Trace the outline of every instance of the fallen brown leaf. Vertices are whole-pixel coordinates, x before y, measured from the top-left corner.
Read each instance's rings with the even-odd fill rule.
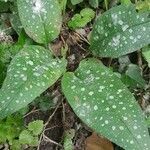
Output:
[[[95,133],[94,133],[89,137],[87,138],[85,142],[86,142],[86,148],[84,149],[89,150],[114,150],[113,145],[111,142],[104,138],[99,136]]]

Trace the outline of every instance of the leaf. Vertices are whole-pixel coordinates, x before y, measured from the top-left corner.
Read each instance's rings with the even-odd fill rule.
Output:
[[[90,22],[95,16],[95,12],[90,8],[86,8],[82,9],[80,13],[82,17],[86,17],[90,19]]]
[[[15,112],[24,107],[31,102],[49,87],[55,83],[65,70],[66,66],[66,60],[64,59],[54,59],[49,51],[39,46],[25,46],[13,59],[9,67],[7,72],[7,76],[1,89],[0,90],[0,119],[4,118],[9,115]]]
[[[55,105],[52,100],[52,99],[51,95],[47,94],[45,95],[41,95],[41,96],[36,98],[32,103],[33,106],[40,108],[40,110],[45,111],[45,112],[50,109],[52,109],[50,108],[55,106]]]
[[[32,130],[33,135],[38,135],[42,132],[44,125],[42,120],[37,120],[32,122],[31,121],[28,125],[28,128],[31,132]]]
[[[91,44],[90,49],[94,55],[104,57],[110,57],[115,58],[128,54],[137,50],[149,44],[150,42],[150,36],[149,38],[150,32],[150,18],[148,18],[148,13],[137,13],[134,6],[132,5],[129,6],[125,5],[120,5],[109,10],[100,16],[98,18],[93,28],[91,35],[91,40],[90,38]]]
[[[21,33],[22,29],[23,28],[21,23],[20,20],[20,19],[17,13],[13,14],[10,14],[10,22],[13,28],[17,33],[19,35]]]
[[[140,85],[142,87],[143,87],[147,84],[146,83],[141,74],[141,70],[140,69],[137,65],[134,64],[130,64],[128,67],[127,71],[126,72],[127,77],[128,76],[135,81],[136,81],[136,83]]]
[[[98,134],[94,133],[91,135],[91,136],[86,139],[86,150],[114,150],[113,145],[111,142],[106,139],[102,137],[96,135]]]
[[[0,45],[0,87],[1,87],[4,80],[6,76],[7,67],[10,61],[11,53],[10,55],[9,48],[11,45],[10,43],[6,43],[4,42],[3,44],[3,41]]]
[[[15,31],[16,31],[19,36],[22,30],[23,30],[23,26],[22,25],[19,17],[17,5],[17,1],[15,0],[10,6],[10,11],[12,12],[9,16],[9,18],[11,25]]]
[[[59,0],[59,1],[61,8],[62,12],[63,10],[63,15],[65,15],[65,13],[67,5],[67,0]]]
[[[94,130],[104,136],[118,145],[128,150],[142,150],[140,149],[148,150],[150,146],[150,140],[147,128],[142,111],[132,95],[126,87],[121,81],[111,70],[106,67],[96,59],[89,59],[81,61],[79,68],[73,73],[69,72],[64,74],[62,81],[62,89],[65,96],[71,106],[78,117]]]
[[[75,135],[75,130],[73,129],[69,129],[71,130],[66,130],[65,132],[64,143],[63,141],[64,145],[63,143],[64,150],[72,150],[73,148],[73,141],[72,140]]]
[[[85,27],[84,26],[94,18],[95,14],[95,13],[92,9],[88,8],[83,8],[85,9],[81,10],[80,14],[75,14],[72,18],[68,23],[68,26],[73,29]]]
[[[97,8],[99,4],[99,0],[89,0],[89,3],[92,7]]]
[[[140,86],[136,84],[138,83],[133,79],[128,76],[129,75],[124,74],[121,76],[121,80],[126,86],[127,87],[134,89],[138,87]]]
[[[21,144],[17,141],[19,140],[13,140],[12,145],[10,145],[10,149],[13,150],[21,150],[22,149]]]
[[[20,134],[19,138],[19,142],[22,144],[27,144],[31,146],[37,146],[38,144],[38,138],[33,136],[28,130],[23,130]]]
[[[7,139],[6,134],[6,128],[4,123],[2,122],[0,122],[0,144],[3,143],[5,143]]]
[[[6,75],[6,71],[7,69],[5,65],[0,61],[0,73],[1,71],[0,76],[0,89],[1,87]]]
[[[11,55],[9,51],[9,47],[11,47],[11,44],[3,43],[1,44],[0,45],[0,61],[5,64],[7,64],[11,61],[10,60]]]
[[[136,9],[140,11],[150,11],[150,1],[149,0],[146,0],[142,1],[138,1],[136,4]]]
[[[9,3],[3,2],[4,1],[0,2],[0,13],[7,12],[9,9]]]
[[[71,0],[71,3],[74,5],[78,4],[84,1],[82,0]]]
[[[50,41],[54,40],[59,35],[60,31],[62,18],[61,15],[61,10],[59,6],[59,4],[57,0],[32,0],[34,1],[26,0],[18,0],[17,2],[18,6],[18,10],[21,22],[27,34],[34,40],[39,43],[47,43]]]
[[[150,47],[147,47],[143,48],[143,49],[142,53],[145,59],[148,63],[149,68],[150,66]]]
[[[18,138],[19,135],[21,131],[24,127],[23,125],[23,121],[22,116],[18,115],[14,115],[12,116],[12,115],[10,116],[5,119],[0,121],[0,143],[5,143],[5,141],[9,141],[9,145],[10,144],[14,141],[14,139]]]
[[[121,0],[121,4],[126,4],[127,5],[131,4],[131,1],[129,0]]]

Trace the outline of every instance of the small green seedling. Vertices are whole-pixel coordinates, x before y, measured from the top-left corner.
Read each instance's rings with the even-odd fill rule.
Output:
[[[28,125],[27,129],[22,131],[20,134],[19,139],[20,144],[24,144],[22,145],[28,144],[30,146],[38,146],[39,142],[38,134],[39,135],[40,135],[43,129],[44,125],[42,120],[35,120],[37,121],[30,122]]]
[[[81,10],[80,14],[75,14],[72,18],[68,23],[69,28],[74,29],[81,28],[87,25],[87,23],[88,23],[95,17],[95,13],[92,9],[88,8],[84,8],[86,9]]]

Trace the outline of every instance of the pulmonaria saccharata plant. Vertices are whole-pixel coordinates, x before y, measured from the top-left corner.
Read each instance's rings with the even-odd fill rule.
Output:
[[[55,59],[50,49],[49,50],[37,45],[27,45],[17,51],[18,52],[12,60],[7,70],[7,75],[0,91],[0,119],[4,119],[4,118],[26,106],[53,84],[59,79],[61,80],[61,87],[66,99],[78,117],[85,123],[94,130],[120,146],[127,150],[149,150],[150,146],[150,138],[143,114],[133,95],[115,74],[115,73],[105,66],[97,59],[86,59],[81,61],[78,68],[75,72],[66,72],[67,61],[64,57]],[[147,12],[143,13],[136,12],[134,5],[120,5],[109,10],[97,18],[96,22],[93,28],[90,39],[90,50],[95,56],[116,58],[129,53],[136,51],[150,43],[150,19]],[[20,18],[21,23],[27,35],[41,45],[45,45],[57,38],[61,30],[62,18],[60,6],[57,0],[17,0],[18,13]],[[144,57],[148,60],[147,56],[147,52],[143,52]],[[146,85],[144,81],[142,85]]]
[[[82,60],[79,67],[74,73],[70,72],[66,73],[65,74],[62,80],[62,88],[65,95],[69,103],[72,107],[76,114],[88,125],[96,131],[104,135],[109,139],[113,141],[122,147],[128,150],[139,150],[141,149],[148,150],[150,145],[150,141],[148,132],[147,127],[143,118],[142,112],[135,99],[124,84],[121,81],[111,70],[105,67],[102,63],[95,59]]]

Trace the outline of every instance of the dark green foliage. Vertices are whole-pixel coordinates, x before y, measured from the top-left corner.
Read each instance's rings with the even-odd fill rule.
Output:
[[[49,87],[55,83],[61,75],[65,72],[66,68],[66,60],[64,59],[54,59],[49,51],[39,46],[25,46],[12,60],[7,72],[7,76],[1,89],[0,90],[0,103],[1,107],[0,110],[0,118],[4,118],[9,115],[15,112],[24,107],[31,102]]]
[[[137,2],[133,5],[130,0],[110,1],[112,0],[16,0],[0,0],[0,96],[0,144],[8,143],[11,150],[21,150],[25,147],[31,148],[39,145],[39,138],[46,126],[41,119],[29,123],[26,129],[23,125],[23,115],[30,111],[32,107],[45,111],[49,110],[55,106],[52,97],[52,90],[56,88],[64,93],[63,103],[66,99],[78,117],[92,129],[127,150],[149,150],[150,144],[149,134],[147,128],[149,125],[149,116],[145,122],[145,117],[138,104],[129,89],[138,92],[143,96],[148,87],[149,73],[148,66],[150,66],[150,51],[148,46],[142,49],[143,58],[147,61],[142,61],[142,57],[140,57],[140,52],[138,52],[138,64],[134,57],[130,60],[132,55],[127,55],[135,51],[139,50],[150,43],[150,29],[149,2],[148,0]],[[65,150],[72,150],[73,148],[75,133],[74,129],[65,131],[63,144]],[[73,53],[75,52],[75,64],[67,65],[68,55]],[[57,43],[63,43],[63,46],[59,47],[60,53],[59,58],[53,57],[57,51]],[[79,63],[78,69],[73,72],[66,72],[66,67],[69,69],[76,68]],[[88,56],[99,58],[94,60],[93,58],[81,60],[83,58]],[[119,58],[120,59],[103,59],[103,57]],[[108,67],[105,66],[98,60],[101,59]],[[92,27],[94,17],[96,21],[94,26]],[[83,56],[81,53],[80,47],[84,51]],[[89,48],[92,54],[86,53]],[[82,62],[77,61],[77,55]],[[70,32],[69,28],[76,31]],[[63,25],[61,20],[64,16]],[[147,109],[144,111],[147,116]],[[79,28],[83,28],[80,30],[75,30]],[[50,49],[52,44],[53,50]],[[92,30],[91,34],[87,35]],[[128,56],[119,57],[123,55]],[[96,16],[100,13],[99,17]],[[60,31],[62,31],[59,37]]]
[[[148,17],[148,13],[137,13],[134,6],[132,5],[127,5],[129,6],[123,5],[121,5],[116,7],[112,8],[104,13],[104,14],[99,16],[93,28],[90,41],[91,41],[91,45],[90,49],[93,54],[98,56],[105,57],[110,57],[115,58],[128,54],[137,50],[149,44],[150,42],[150,36],[149,38],[150,32],[150,18]]]
[[[0,121],[0,144],[2,143],[6,143],[4,142],[9,141],[9,144],[12,145],[13,145],[14,142],[17,137],[19,137],[19,135],[22,130],[23,129],[24,129],[22,116],[20,115],[13,116],[15,115],[7,117],[5,120]]]
[[[140,108],[136,102],[133,96],[126,87],[116,75],[109,69],[105,67],[102,63],[95,59],[89,59],[81,61],[78,69],[74,72],[76,73],[69,72],[65,74],[62,80],[62,88],[66,98],[71,106],[75,112],[83,121],[97,132],[98,132],[109,139],[127,150],[139,150],[143,149],[148,150],[150,145],[149,136],[146,124]]]

